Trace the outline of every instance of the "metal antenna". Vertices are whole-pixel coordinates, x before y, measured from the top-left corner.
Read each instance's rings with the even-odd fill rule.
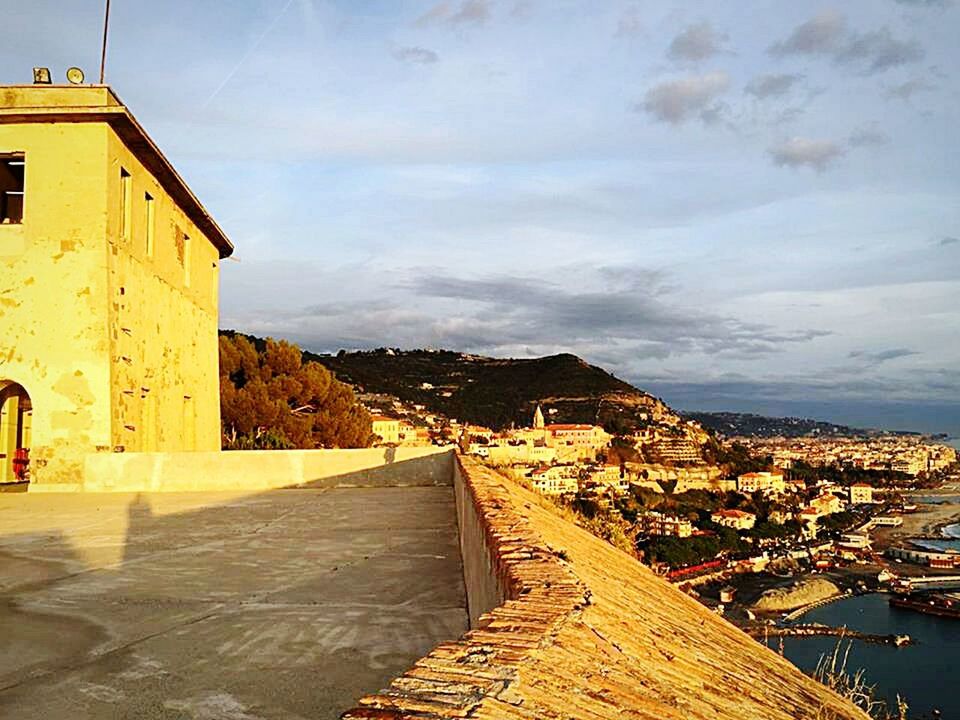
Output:
[[[106,0],[102,46],[99,81],[99,84],[103,85],[105,77],[105,66],[107,47],[108,32],[110,9],[110,0]]]

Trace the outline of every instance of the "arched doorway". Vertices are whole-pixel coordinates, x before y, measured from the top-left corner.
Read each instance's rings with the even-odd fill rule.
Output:
[[[11,381],[0,380],[0,483],[23,482],[29,480],[29,450],[31,446],[32,426],[32,403],[28,393],[21,385]]]

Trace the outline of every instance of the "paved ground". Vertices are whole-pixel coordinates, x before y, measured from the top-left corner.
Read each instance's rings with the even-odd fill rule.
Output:
[[[153,718],[203,720],[254,720],[335,718],[365,692],[377,690],[440,642],[460,636],[467,622],[452,489],[447,486],[274,491],[250,496],[199,493],[140,495],[0,495],[0,719]]]

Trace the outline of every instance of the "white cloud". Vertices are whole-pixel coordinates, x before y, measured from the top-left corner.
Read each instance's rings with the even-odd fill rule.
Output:
[[[682,124],[693,116],[709,122],[718,108],[717,99],[728,89],[730,82],[729,76],[724,72],[712,72],[704,75],[692,76],[664,82],[648,90],[642,103],[636,107],[650,114],[658,120],[676,125]]]
[[[819,172],[824,171],[833,161],[842,156],[845,152],[842,146],[832,141],[828,140],[799,137],[794,137],[778,143],[767,150],[777,166],[799,167],[808,166]]]
[[[699,62],[722,52],[724,43],[729,39],[727,35],[717,32],[709,22],[704,21],[687,27],[673,39],[668,49],[668,55],[672,60]]]

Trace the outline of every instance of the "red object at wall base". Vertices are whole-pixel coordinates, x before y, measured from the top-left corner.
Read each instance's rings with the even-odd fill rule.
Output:
[[[29,448],[18,448],[15,451],[12,463],[14,475],[19,482],[27,479],[29,468]]]

